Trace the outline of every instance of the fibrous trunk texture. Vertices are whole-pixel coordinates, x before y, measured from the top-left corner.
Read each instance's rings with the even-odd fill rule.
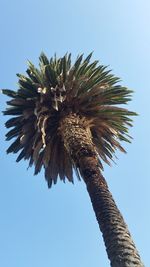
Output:
[[[141,261],[137,250],[122,216],[116,205],[114,200],[109,190],[106,182],[100,171],[100,166],[97,152],[95,147],[92,142],[92,138],[88,122],[86,118],[81,118],[75,114],[72,113],[62,119],[61,126],[61,132],[64,143],[71,157],[75,163],[81,174],[86,184],[96,216],[100,229],[103,235],[107,253],[112,267],[142,267],[144,266]]]

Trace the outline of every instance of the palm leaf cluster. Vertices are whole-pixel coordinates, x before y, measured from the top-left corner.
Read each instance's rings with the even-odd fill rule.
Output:
[[[29,160],[29,166],[35,165],[35,174],[39,173],[43,165],[45,170],[45,177],[50,188],[52,181],[56,183],[58,177],[65,182],[65,178],[73,182],[73,169],[78,171],[65,147],[59,130],[60,120],[72,112],[83,118],[87,118],[92,136],[92,140],[97,149],[101,164],[101,159],[108,164],[114,153],[117,148],[125,152],[119,142],[122,140],[130,143],[130,138],[128,135],[128,126],[131,126],[132,119],[129,117],[136,114],[120,107],[120,104],[126,104],[130,99],[132,91],[123,86],[119,85],[119,78],[114,76],[106,66],[99,65],[97,61],[91,62],[92,53],[85,58],[80,54],[72,65],[71,61],[71,54],[67,54],[61,58],[57,58],[56,55],[49,60],[43,52],[39,58],[39,68],[36,68],[30,61],[28,64],[27,75],[17,74],[19,87],[17,91],[5,89],[1,91],[12,99],[6,103],[10,105],[3,114],[13,116],[6,123],[6,128],[12,128],[6,135],[6,140],[14,139],[12,143],[7,150],[7,153],[18,153],[17,162],[23,159]]]

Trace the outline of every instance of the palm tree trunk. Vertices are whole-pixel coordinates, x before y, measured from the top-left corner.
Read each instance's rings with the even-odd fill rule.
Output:
[[[80,168],[82,172],[83,177],[87,187],[96,216],[101,232],[102,232],[108,256],[111,262],[111,267],[132,267],[137,266],[139,267],[144,265],[141,262],[140,257],[136,248],[133,242],[130,234],[122,216],[116,205],[114,200],[109,190],[106,182],[104,178],[101,174],[96,162],[95,159],[89,157],[89,158],[85,157],[80,160]]]
[[[81,174],[86,184],[88,192],[90,196],[93,207],[100,229],[102,233],[106,248],[107,253],[112,267],[142,267],[144,266],[141,261],[137,250],[122,216],[115,203],[104,178],[101,173],[100,168],[98,156],[95,146],[92,142],[92,137],[88,125],[87,120],[76,115],[71,113],[62,120],[61,127],[61,131],[64,143],[71,157],[75,163]]]

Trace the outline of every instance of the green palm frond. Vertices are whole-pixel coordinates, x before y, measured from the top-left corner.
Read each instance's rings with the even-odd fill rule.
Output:
[[[7,153],[20,153],[17,160],[25,159],[29,159],[29,166],[35,165],[35,175],[39,172],[43,165],[45,170],[45,177],[50,188],[52,182],[56,183],[58,177],[64,181],[66,177],[69,181],[73,182],[73,168],[77,173],[80,180],[78,170],[67,151],[59,134],[59,122],[63,116],[73,112],[89,121],[89,125],[93,142],[97,148],[100,160],[100,165],[102,169],[101,159],[109,164],[117,148],[124,152],[124,148],[120,145],[120,141],[130,142],[131,138],[128,134],[128,127],[132,125],[132,117],[137,114],[119,106],[122,104],[126,104],[131,100],[132,92],[133,91],[119,84],[120,79],[114,76],[106,66],[98,65],[98,61],[91,62],[92,52],[84,59],[84,55],[79,55],[73,65],[71,62],[71,54],[67,54],[63,57],[58,59],[56,55],[50,59],[42,52],[39,58],[39,68],[36,68],[29,60],[28,64],[27,75],[17,74],[19,87],[17,91],[6,89],[1,90],[4,94],[12,99],[7,101],[8,107],[4,112],[5,115],[15,116],[6,122],[6,128],[12,128],[6,135],[6,141],[15,138],[13,142],[7,150]]]

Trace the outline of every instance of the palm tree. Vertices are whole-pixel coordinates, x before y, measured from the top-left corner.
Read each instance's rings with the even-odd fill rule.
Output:
[[[82,55],[78,56],[74,64],[71,64],[71,54],[67,54],[61,58],[53,57],[49,60],[43,52],[39,58],[39,70],[30,62],[28,62],[27,76],[18,74],[19,89],[15,91],[4,89],[1,91],[12,99],[6,103],[10,106],[4,112],[5,115],[14,115],[6,123],[7,128],[14,127],[6,135],[6,140],[15,139],[7,150],[7,153],[16,153],[21,151],[16,161],[18,162],[22,159],[29,160],[29,166],[35,165],[35,174],[39,173],[43,165],[45,172],[45,177],[49,187],[51,187],[52,183],[56,184],[58,176],[64,182],[66,178],[73,183],[73,170],[75,171],[79,181],[82,177],[87,187],[100,229],[103,235],[107,253],[112,267],[126,267],[143,266],[136,248],[121,214],[114,201],[102,173],[103,168],[102,161],[109,164],[116,149],[125,152],[124,148],[120,145],[120,141],[130,142],[130,137],[128,134],[128,126],[132,126],[132,116],[137,114],[119,106],[122,104],[126,104],[130,99],[132,91],[124,87],[119,84],[120,79],[111,74],[107,67],[98,64],[98,61],[91,62],[92,53],[84,59]]]

